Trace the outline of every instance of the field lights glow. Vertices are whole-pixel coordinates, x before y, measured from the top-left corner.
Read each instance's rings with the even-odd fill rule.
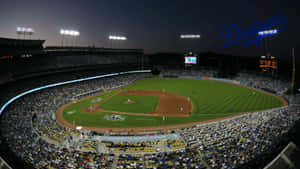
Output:
[[[192,38],[192,39],[196,38],[200,38],[200,35],[188,34],[186,35],[180,35],[180,38]]]
[[[127,38],[123,36],[109,36],[108,38],[111,40],[127,40]]]
[[[267,35],[276,34],[278,32],[277,29],[273,29],[275,30],[270,30],[260,31],[259,30],[258,35]]]
[[[16,29],[18,35],[19,34],[29,34],[30,35],[34,33],[34,29],[33,28],[21,27],[17,27],[17,31]]]
[[[81,35],[80,34],[80,32],[75,30],[69,30],[61,29],[60,32],[61,35],[77,36]]]

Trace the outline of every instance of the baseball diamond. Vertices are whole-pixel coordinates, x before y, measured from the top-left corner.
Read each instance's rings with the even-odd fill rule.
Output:
[[[0,61],[0,169],[156,169],[300,169],[300,110],[300,61],[297,57],[299,46],[297,35],[300,25],[299,18],[296,0],[286,1],[201,1],[197,0],[181,1],[126,1],[122,0],[110,1],[76,1],[68,2],[53,0],[47,2],[34,0],[24,1],[1,0]]]
[[[201,123],[210,120],[217,120],[238,115],[245,112],[259,111],[283,106],[287,104],[285,100],[269,93],[239,85],[228,83],[210,80],[181,79],[165,78],[149,78],[139,80],[128,86],[96,94],[65,105],[58,110],[57,119],[60,123],[69,127],[74,128],[73,121],[77,125],[82,126],[86,129],[97,131],[109,130],[110,128],[128,130],[128,128],[134,129],[143,128],[149,129],[158,128],[166,129],[170,127],[179,127]],[[117,114],[122,114],[126,120],[114,122],[107,120],[103,117],[112,113]],[[93,100],[97,97],[103,100],[97,103],[93,103],[89,100]],[[134,104],[123,104],[127,100],[134,101]],[[67,113],[76,110],[76,113]]]

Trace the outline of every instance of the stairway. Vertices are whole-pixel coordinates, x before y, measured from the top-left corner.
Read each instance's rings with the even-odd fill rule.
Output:
[[[111,167],[112,169],[116,169],[117,167],[117,163],[119,158],[119,154],[117,152],[114,157],[114,159]]]

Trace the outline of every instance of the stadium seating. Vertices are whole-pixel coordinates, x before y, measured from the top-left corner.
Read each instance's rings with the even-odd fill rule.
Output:
[[[133,74],[93,80],[46,89],[23,97],[12,103],[4,112],[1,119],[1,130],[6,142],[16,155],[37,168],[150,168],[208,168],[237,168],[260,156],[264,153],[276,148],[276,140],[282,139],[283,135],[288,132],[293,125],[295,121],[299,120],[299,105],[292,105],[283,108],[262,112],[255,112],[216,122],[207,123],[188,128],[178,129],[164,133],[166,136],[171,132],[178,134],[180,138],[152,141],[146,140],[138,142],[131,142],[127,140],[120,142],[97,141],[93,140],[93,133],[87,134],[81,137],[83,134],[76,130],[70,130],[58,124],[53,115],[59,107],[73,100],[74,96],[100,89],[104,91],[120,85],[133,83],[136,80],[144,77],[143,75]],[[261,78],[246,74],[241,74],[234,79],[248,86],[260,88],[269,88],[277,92],[278,95],[282,95],[287,89],[287,82],[281,82],[277,85],[270,85],[272,79]],[[214,76],[214,71],[189,73],[176,71],[165,71],[165,74],[173,75]],[[7,91],[11,96],[16,93],[12,91]],[[31,120],[35,113],[37,120]],[[117,133],[111,133],[113,136]],[[69,136],[73,137],[72,141]],[[295,99],[299,99],[298,95]]]

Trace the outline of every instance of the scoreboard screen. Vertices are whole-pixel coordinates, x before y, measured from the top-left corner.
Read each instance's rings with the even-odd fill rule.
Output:
[[[263,69],[264,70],[268,70],[277,69],[277,60],[275,56],[261,56],[260,60],[259,61],[259,67]]]
[[[185,57],[185,63],[186,65],[197,64],[197,54],[194,54],[193,52],[189,52],[184,55]]]
[[[196,64],[197,62],[197,57],[185,57],[185,64]]]

